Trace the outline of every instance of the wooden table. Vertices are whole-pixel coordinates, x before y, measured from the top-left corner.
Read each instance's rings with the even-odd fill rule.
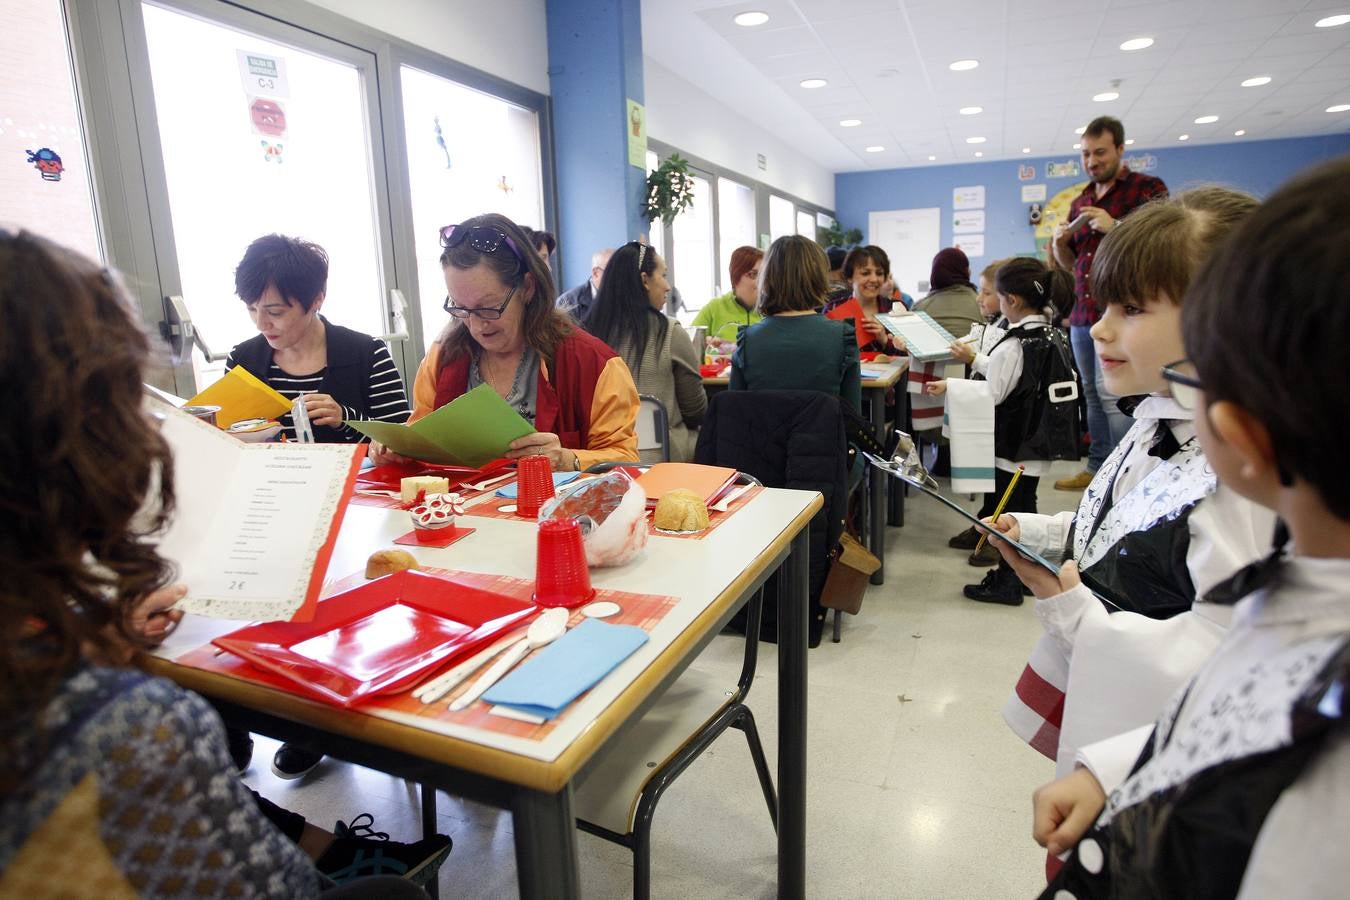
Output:
[[[241,624],[189,616],[151,662],[151,670],[211,699],[229,722],[283,740],[298,740],[343,759],[511,811],[520,891],[523,897],[577,897],[581,895],[570,785],[597,752],[651,706],[773,571],[784,569],[779,604],[778,896],[804,897],[805,862],[806,682],[808,523],[822,503],[819,493],[766,489],[702,541],[652,536],[643,557],[623,567],[592,571],[595,587],[678,596],[678,602],[653,630],[648,643],[578,701],[545,741],[530,742],[461,726],[428,727],[412,716],[346,710],[237,678],[175,663],[170,660]],[[408,548],[422,563],[446,569],[532,577],[536,526],[529,522],[464,517],[478,531],[445,549]],[[329,581],[363,569],[369,552],[387,546],[410,526],[403,512],[353,505],[347,513],[328,573]],[[424,790],[423,826],[435,829],[434,792]]]
[[[872,377],[863,377],[861,385],[874,433],[883,446],[887,441],[885,406],[886,394],[896,387],[896,420],[903,423],[908,405],[908,396],[902,379],[909,367],[909,357],[900,357],[887,364],[863,363],[862,370],[879,373]],[[893,480],[868,465],[867,477],[869,493],[867,527],[869,547],[883,563],[871,577],[871,584],[884,584],[884,531],[886,524],[904,525],[904,493],[898,484],[891,488],[888,501],[888,482]],[[729,386],[729,369],[727,374],[702,379],[706,391],[711,395]]]

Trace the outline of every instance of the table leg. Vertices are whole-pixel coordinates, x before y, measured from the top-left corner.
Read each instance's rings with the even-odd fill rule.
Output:
[[[778,767],[778,897],[791,899],[805,897],[806,820],[807,648],[808,596],[810,542],[808,529],[803,529],[793,540],[791,553],[780,576],[778,596],[779,734]]]
[[[512,803],[513,822],[519,894],[522,898],[580,898],[580,889],[574,816],[571,807],[571,785],[554,795],[521,787],[516,791]]]
[[[890,479],[874,467],[869,466],[868,476],[869,482],[870,500],[869,504],[870,550],[877,558],[883,562],[871,576],[870,583],[876,585],[884,584],[884,532],[886,520],[886,482]],[[874,433],[883,446],[886,440],[885,427],[885,390],[868,389],[871,422]]]
[[[436,806],[436,788],[424,783],[420,786],[421,798],[421,813],[422,835],[423,839],[432,837],[438,833]],[[432,900],[439,900],[439,875],[425,887]]]
[[[888,479],[890,502],[888,512],[888,521],[891,526],[904,527],[905,503],[906,491],[904,485],[896,479]],[[898,385],[896,391],[896,419],[897,427],[904,427],[900,424],[907,421],[908,406],[909,402],[908,394],[903,379]]]

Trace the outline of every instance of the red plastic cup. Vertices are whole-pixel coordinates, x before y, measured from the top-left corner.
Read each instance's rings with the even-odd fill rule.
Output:
[[[579,526],[575,519],[548,519],[539,523],[537,543],[536,578],[534,602],[540,606],[574,608],[589,602],[597,593],[591,585]]]
[[[555,495],[551,464],[546,456],[529,456],[519,460],[517,468],[517,507],[516,514],[523,517],[536,518],[542,505]]]

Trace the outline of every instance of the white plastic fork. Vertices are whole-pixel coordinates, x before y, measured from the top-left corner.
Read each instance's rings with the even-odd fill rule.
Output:
[[[484,480],[476,484],[472,484],[466,485],[467,488],[478,491],[485,490],[490,486],[506,480],[516,475],[515,471],[511,471],[495,477]]]
[[[411,695],[425,704],[430,704],[442,698],[502,651],[526,639],[524,634],[514,634],[494,642],[483,650],[434,679],[413,690]]]

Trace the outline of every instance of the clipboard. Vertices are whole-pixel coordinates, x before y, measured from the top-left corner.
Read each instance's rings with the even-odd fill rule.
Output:
[[[863,450],[863,455],[871,465],[888,473],[936,500],[959,515],[978,530],[1012,546],[1021,557],[1039,566],[1058,578],[1060,567],[1018,541],[1013,540],[995,529],[938,491],[935,483],[929,483],[902,470],[901,466]],[[1111,598],[1111,592],[1085,573],[1080,571],[1080,580],[1099,601],[1115,610],[1128,611],[1131,607]]]
[[[879,315],[875,318],[886,330],[902,339],[911,358],[923,362],[931,362],[953,358],[949,347],[957,339],[926,312],[912,312],[901,315]]]

